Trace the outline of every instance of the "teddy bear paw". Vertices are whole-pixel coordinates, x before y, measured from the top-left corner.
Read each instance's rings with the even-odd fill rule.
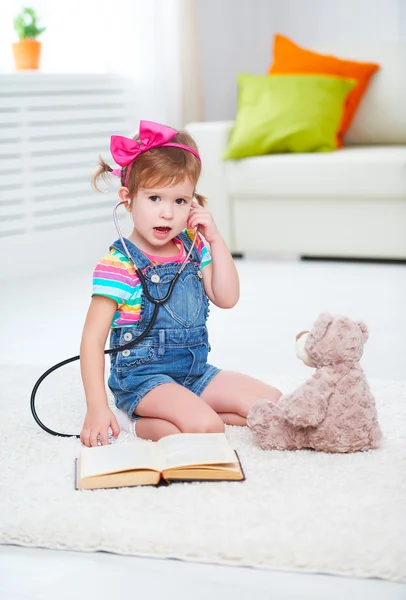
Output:
[[[257,426],[262,426],[270,417],[273,412],[273,408],[275,408],[275,404],[268,399],[263,399],[261,398],[256,401],[251,408],[247,416],[247,424],[252,430]]]
[[[247,419],[247,424],[250,428],[253,434],[255,440],[261,448],[269,450],[294,450],[307,447],[308,443],[307,434],[303,429],[294,427],[285,420],[279,405],[267,399],[259,399],[254,404],[248,414]]]

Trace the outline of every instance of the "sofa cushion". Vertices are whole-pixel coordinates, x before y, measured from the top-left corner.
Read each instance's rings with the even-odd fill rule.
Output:
[[[355,58],[361,61],[370,61],[379,63],[380,69],[373,77],[363,98],[358,107],[356,114],[344,139],[344,144],[406,144],[406,43],[398,44],[345,45],[347,46],[327,45],[320,46],[316,49],[325,53],[332,53],[343,58]]]
[[[228,192],[235,196],[243,195],[284,196],[302,196],[304,200],[308,197],[351,195],[356,196],[406,197],[406,146],[373,146],[363,147],[350,146],[330,153],[278,154],[247,158],[234,161],[224,161],[224,166]]]
[[[379,65],[371,62],[361,62],[354,60],[357,55],[351,60],[344,60],[340,57],[322,54],[302,48],[283,35],[276,34],[274,40],[274,61],[269,71],[270,75],[299,73],[326,74],[347,78],[352,78],[356,80],[357,84],[347,97],[345,108],[337,136],[338,146],[343,146],[343,138],[349,127],[373,74],[379,69]]]
[[[315,75],[254,75],[241,72],[238,76],[238,108],[235,125],[231,133],[228,147],[223,157],[227,159],[240,158],[271,153],[290,152],[317,152],[334,150],[337,146],[337,131],[341,121],[346,99],[356,85],[356,80],[336,77]]]

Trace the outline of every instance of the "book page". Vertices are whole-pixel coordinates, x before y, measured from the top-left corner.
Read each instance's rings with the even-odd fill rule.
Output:
[[[237,459],[234,451],[223,433],[215,433],[213,434],[176,434],[165,437],[157,442],[163,454],[163,470],[192,465],[205,465],[225,463],[234,463]]]
[[[156,444],[145,442],[141,443],[137,442],[129,443],[120,443],[94,447],[90,448],[86,447],[82,449],[80,457],[80,473],[81,477],[89,477],[130,470],[141,469],[153,469],[161,472],[161,453]]]

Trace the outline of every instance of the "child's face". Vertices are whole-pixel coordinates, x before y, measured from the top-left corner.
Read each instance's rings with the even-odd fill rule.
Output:
[[[186,227],[192,203],[195,188],[188,178],[172,186],[149,188],[140,188],[131,203],[131,211],[136,232],[152,247],[163,247],[181,232]]]

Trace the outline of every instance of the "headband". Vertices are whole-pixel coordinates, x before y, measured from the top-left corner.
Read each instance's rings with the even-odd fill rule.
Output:
[[[111,136],[110,148],[111,154],[116,163],[122,167],[128,166],[141,154],[158,147],[177,147],[190,152],[201,162],[199,154],[193,149],[186,145],[170,142],[179,132],[166,126],[150,121],[140,121],[139,136],[140,141],[120,136]],[[113,169],[112,174],[121,178],[121,173],[122,169]],[[130,168],[127,168],[124,185],[127,186]]]

